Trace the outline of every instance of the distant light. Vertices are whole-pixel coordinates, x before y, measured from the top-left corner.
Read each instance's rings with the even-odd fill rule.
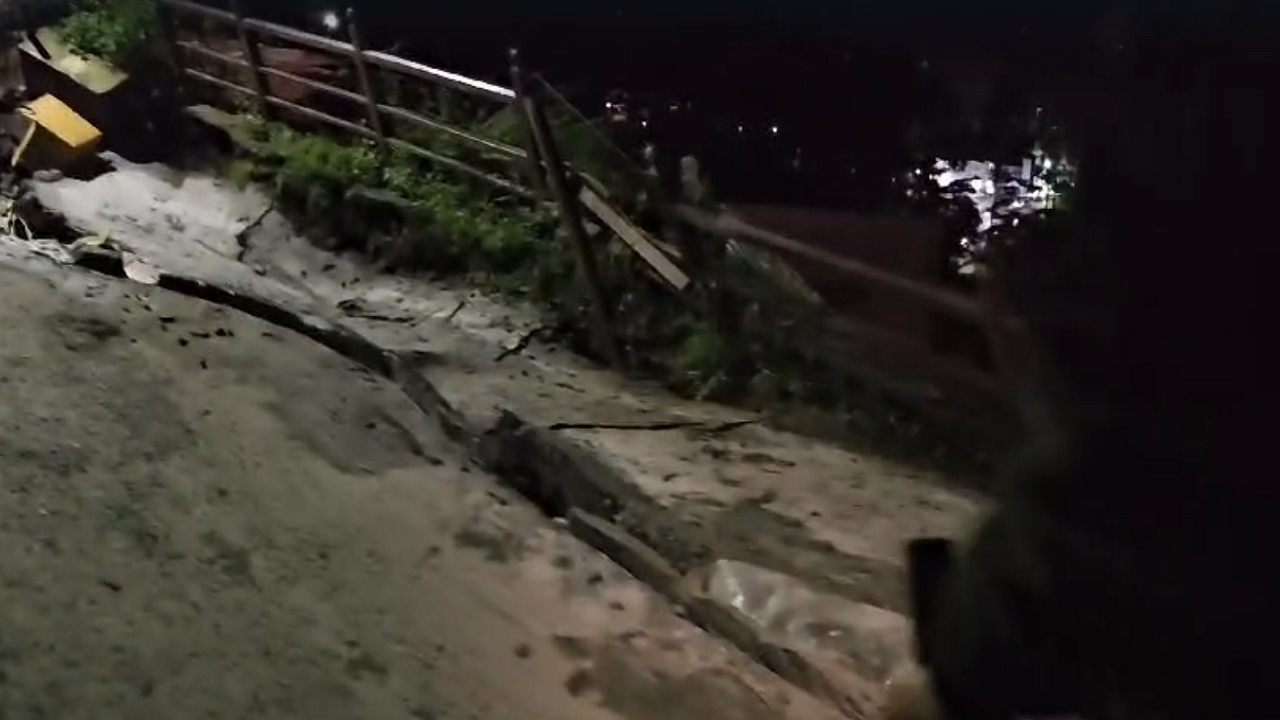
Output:
[[[321,24],[328,32],[335,32],[341,28],[341,18],[337,12],[332,10],[327,10],[322,13],[320,18]]]
[[[745,132],[745,128],[744,125],[740,124],[738,125],[737,126],[737,131],[740,135],[741,134]]]
[[[771,134],[777,135],[780,131],[779,126],[775,125],[771,125],[770,130]]]
[[[642,128],[646,128],[647,130],[648,125],[648,121],[646,120],[642,120],[641,123]]]

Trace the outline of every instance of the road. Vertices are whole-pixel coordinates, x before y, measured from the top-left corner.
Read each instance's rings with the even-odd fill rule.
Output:
[[[0,718],[10,720],[127,718],[491,719],[763,720],[834,717],[832,711],[761,670],[745,657],[690,625],[648,590],[482,474],[389,384],[308,341],[226,309],[156,289],[51,267],[45,277],[0,267],[0,613]]]

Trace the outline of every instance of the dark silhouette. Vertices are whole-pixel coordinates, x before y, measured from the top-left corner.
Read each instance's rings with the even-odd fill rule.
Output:
[[[1279,562],[1273,532],[1280,491],[1268,449],[1277,398],[1271,380],[1276,366],[1261,311],[1270,294],[1278,215],[1270,204],[1277,99],[1273,79],[1280,63],[1271,29],[1256,23],[1206,22],[1139,26],[1121,52],[1098,58],[1098,91],[1080,114],[1081,170],[1071,212],[1045,236],[1026,238],[1001,267],[1006,302],[1027,320],[1028,336],[1005,346],[1035,351],[1004,356],[1019,358],[1029,449],[1010,467],[1000,510],[985,523],[950,569],[935,597],[920,600],[922,647],[937,692],[952,717],[990,718],[1082,712],[1089,717],[1260,717],[1274,712],[1270,654],[1280,634],[1275,612],[1280,600],[1266,573]]]

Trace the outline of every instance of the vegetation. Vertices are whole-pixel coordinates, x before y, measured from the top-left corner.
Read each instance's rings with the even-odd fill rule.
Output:
[[[126,64],[141,47],[154,35],[158,22],[158,10],[154,0],[81,0],[74,11],[57,27],[61,36],[77,53],[101,58],[117,65]]]
[[[486,185],[441,174],[411,155],[394,153],[383,161],[372,144],[353,144],[255,119],[240,144],[256,149],[228,169],[235,178],[273,188],[281,207],[320,241],[361,249],[390,270],[456,277],[542,306],[558,339],[585,355],[599,357],[590,334],[588,297],[576,279],[576,264],[552,207],[502,195]],[[633,369],[687,396],[752,407],[789,428],[846,440],[853,435],[879,451],[966,470],[985,464],[971,436],[956,436],[954,424],[929,420],[875,383],[837,363],[801,354],[792,334],[803,329],[777,318],[777,307],[791,301],[769,287],[749,265],[725,264],[723,277],[700,303],[670,293],[622,243],[600,243],[598,261],[620,342]]]
[[[321,136],[296,131],[280,125],[262,125],[266,145],[277,154],[278,163],[259,167],[258,172],[268,171],[279,197],[311,218],[323,218],[342,207],[354,189],[383,191],[402,201],[396,223],[377,228],[377,218],[370,218],[371,227],[350,229],[413,234],[403,242],[422,254],[412,259],[412,266],[509,274],[530,265],[539,248],[539,241],[555,223],[555,218],[540,207],[530,208],[440,176],[407,154],[395,154],[384,162],[374,147],[366,145],[345,145]]]

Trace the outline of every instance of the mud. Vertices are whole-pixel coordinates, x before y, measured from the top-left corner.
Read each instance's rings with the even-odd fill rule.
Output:
[[[726,639],[784,679],[838,707],[849,718],[873,717],[880,696],[877,682],[816,663],[813,658],[790,647],[786,640],[769,639],[740,612],[706,596],[697,578],[699,571],[719,557],[733,556],[766,561],[775,568],[787,549],[786,536],[770,536],[775,517],[764,522],[753,514],[729,515],[730,533],[720,533],[700,520],[706,514],[684,507],[673,511],[641,493],[609,464],[549,430],[529,426],[509,412],[481,437],[481,457],[486,466],[553,516],[569,516],[568,528],[580,539],[604,553],[636,577],[677,604],[692,621],[712,633]],[[899,603],[902,583],[900,568],[874,568],[882,577],[859,586],[882,589]],[[839,554],[819,544],[818,565],[840,571],[840,564],[857,565],[865,560]],[[812,547],[816,542],[794,527],[795,548]],[[761,542],[775,543],[766,556],[757,552]],[[836,575],[828,585],[838,587],[850,577]],[[813,567],[804,567],[805,577],[813,576]],[[709,523],[723,522],[713,515]]]
[[[367,371],[396,380],[405,394],[425,415],[439,420],[447,435],[471,446],[478,461],[551,518],[566,518],[569,530],[680,607],[689,619],[708,631],[726,639],[784,679],[838,707],[848,717],[870,716],[878,697],[875,686],[861,678],[840,677],[785,644],[767,639],[737,612],[705,597],[685,578],[719,558],[764,559],[771,568],[815,581],[824,589],[892,609],[902,609],[902,571],[895,565],[842,553],[811,535],[802,523],[767,510],[768,496],[727,506],[705,501],[685,501],[667,506],[639,489],[632,478],[589,448],[565,436],[564,431],[626,428],[637,431],[676,431],[699,438],[708,454],[723,459],[730,453],[718,441],[743,426],[743,421],[641,421],[531,425],[512,412],[502,410],[491,426],[455,408],[428,380],[419,354],[386,350],[359,333],[317,318],[300,315],[274,303],[180,276],[164,275],[160,286],[255,316],[300,333],[356,361]],[[489,562],[506,562],[523,551],[518,538],[463,530],[453,537],[454,545],[480,551]],[[299,438],[322,456],[335,459],[348,470],[371,470],[360,465],[361,449],[349,456],[331,449],[328,439],[304,429]],[[740,461],[786,468],[785,461],[743,452]],[[581,692],[600,684],[592,675],[579,673],[568,684]],[[409,448],[409,455],[420,456],[420,449]],[[630,710],[643,712],[643,704]]]
[[[455,408],[420,374],[421,357],[386,350],[351,330],[297,314],[270,302],[177,276],[163,276],[161,286],[237,309],[300,333],[359,362],[364,369],[396,380],[407,397],[427,416],[437,418],[452,438],[469,440],[478,461],[551,518],[566,518],[569,531],[672,601],[696,624],[736,645],[771,671],[834,705],[851,718],[870,716],[877,699],[876,688],[859,678],[832,679],[832,673],[786,645],[766,639],[738,613],[707,598],[685,578],[719,558],[766,559],[774,569],[820,579],[822,587],[888,608],[901,608],[901,572],[897,567],[842,553],[810,536],[802,524],[763,508],[769,497],[728,507],[696,502],[679,503],[673,510],[640,491],[627,475],[582,445],[564,437],[561,431],[576,429],[572,423],[538,428],[505,411],[490,428],[482,429]],[[467,527],[453,536],[454,545],[479,551],[490,562],[502,563],[521,556],[524,549],[518,536],[482,533]],[[689,432],[708,442],[709,454],[725,454],[716,439],[741,427],[743,422],[629,422],[627,429]],[[308,428],[297,438],[346,470],[372,471],[372,465],[361,466],[362,448],[346,454]],[[375,430],[379,422],[348,408],[329,408],[325,414],[347,413],[347,418]],[[593,675],[578,673],[568,685],[580,693],[601,683]],[[772,458],[743,454],[743,461],[786,466]],[[577,429],[616,428],[625,424],[617,423],[578,423]],[[421,458],[424,453],[410,441],[403,449],[408,456]],[[393,437],[405,438],[394,422],[382,424]],[[384,431],[369,445],[376,447],[388,437]],[[777,561],[798,554],[810,556],[793,562]],[[646,712],[642,703],[630,711]],[[226,567],[237,567],[234,559],[225,562]],[[277,408],[287,415],[287,402]]]
[[[572,718],[576,720],[648,720],[655,698],[668,697],[670,717],[831,719],[831,711],[756,667],[752,662],[673,614],[662,599],[493,482],[393,383],[292,333],[234,312],[155,289],[90,276],[45,264],[35,273],[0,269],[0,314],[7,329],[0,357],[0,716],[22,720],[60,717],[349,718]],[[571,657],[562,638],[571,638],[584,652]],[[591,678],[576,694],[569,687],[578,676]]]
[[[743,559],[788,574],[823,591],[896,611],[903,610],[901,542],[916,534],[954,534],[974,516],[977,503],[907,469],[755,427],[755,418],[722,408],[678,401],[660,391],[610,375],[536,339],[537,316],[469,291],[377,274],[351,260],[315,249],[271,214],[242,235],[231,257],[200,237],[163,238],[128,218],[156,212],[143,197],[141,207],[97,221],[94,203],[82,202],[67,214],[94,231],[98,223],[165,269],[160,286],[238,309],[302,334],[350,358],[375,374],[389,378],[452,439],[469,447],[472,456],[535,505],[675,602],[692,620],[725,637],[786,678],[834,702],[851,716],[863,716],[873,693],[781,643],[765,639],[740,615],[703,597],[688,579],[717,558]],[[473,551],[495,566],[520,555],[519,545],[506,537],[467,532],[450,538],[450,545]],[[199,201],[156,190],[168,211]],[[93,188],[67,186],[58,197],[68,204]],[[130,199],[105,187],[90,195],[126,205]],[[146,185],[146,170],[128,169],[128,183]],[[302,437],[318,453],[324,452],[324,436]]]

